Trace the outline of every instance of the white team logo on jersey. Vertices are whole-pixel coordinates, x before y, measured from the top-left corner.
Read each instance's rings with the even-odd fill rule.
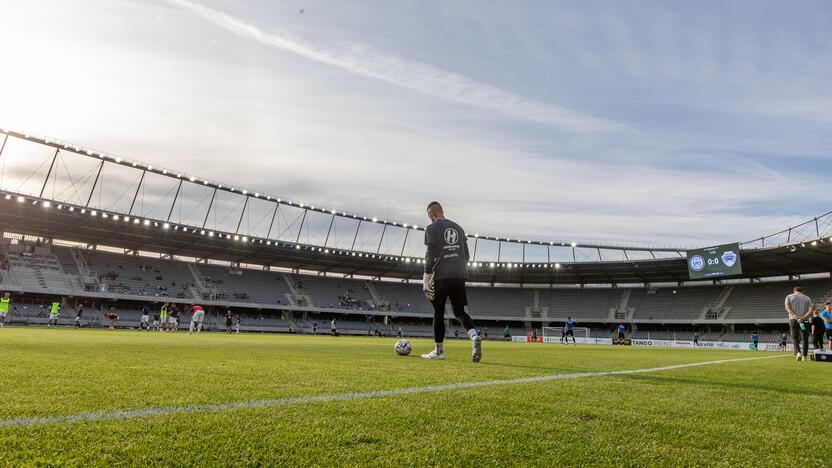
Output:
[[[457,243],[459,239],[459,235],[457,231],[455,229],[451,228],[447,228],[444,232],[444,238],[447,244],[457,244]]]

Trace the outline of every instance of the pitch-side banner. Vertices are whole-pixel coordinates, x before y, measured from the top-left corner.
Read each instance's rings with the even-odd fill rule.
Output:
[[[612,344],[613,340],[608,338],[593,338],[575,337],[575,343],[580,344],[587,344],[608,345]],[[529,340],[527,336],[520,336],[512,335],[512,342],[528,342]],[[548,343],[560,343],[560,337],[547,337],[543,340]],[[571,343],[571,337],[570,340]]]
[[[700,341],[697,347],[692,341],[680,340],[663,340],[641,339],[632,339],[632,346],[653,347],[691,348],[749,350],[754,350],[753,344],[749,342],[730,342],[708,341]],[[774,351],[779,349],[777,344],[767,343],[759,343],[759,350]],[[791,345],[787,345],[787,350],[791,350]]]

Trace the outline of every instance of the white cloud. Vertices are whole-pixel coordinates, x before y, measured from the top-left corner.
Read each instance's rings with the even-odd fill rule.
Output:
[[[493,111],[511,117],[554,126],[572,132],[590,132],[602,130],[624,129],[620,124],[547,103],[531,100],[455,73],[379,51],[368,45],[354,42],[348,43],[322,43],[310,41],[286,32],[267,33],[255,25],[203,5],[185,0],[165,0],[191,12],[239,36],[254,40],[266,46],[291,52],[316,61],[337,67],[352,73],[381,80],[425,94],[458,103]]]

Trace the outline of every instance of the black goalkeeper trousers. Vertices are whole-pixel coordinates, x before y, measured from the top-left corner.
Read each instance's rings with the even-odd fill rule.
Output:
[[[467,304],[467,296],[465,288],[465,279],[457,278],[451,279],[441,279],[435,281],[435,287],[434,298],[431,302],[434,312],[433,324],[435,343],[443,343],[445,336],[445,324],[444,319],[446,302],[450,299],[455,317],[463,326],[467,331],[475,327],[471,318],[465,311],[465,307]]]

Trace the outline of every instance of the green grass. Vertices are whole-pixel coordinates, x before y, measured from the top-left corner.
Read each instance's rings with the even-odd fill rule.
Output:
[[[66,423],[20,428],[0,428],[0,464],[13,465],[406,465],[620,465],[827,466],[832,459],[812,448],[828,445],[828,415],[832,392],[832,366],[815,362],[797,363],[787,357],[631,375],[586,378],[299,405],[171,415],[84,423]],[[215,403],[376,390],[579,372],[648,368],[676,364],[756,356],[749,351],[683,350],[486,342],[483,363],[471,364],[467,341],[448,341],[446,362],[430,362],[414,357],[430,348],[428,341],[416,339],[412,357],[398,357],[392,350],[394,339],[262,335],[176,334],[7,328],[0,330],[0,420],[30,416],[71,415],[81,412]]]

